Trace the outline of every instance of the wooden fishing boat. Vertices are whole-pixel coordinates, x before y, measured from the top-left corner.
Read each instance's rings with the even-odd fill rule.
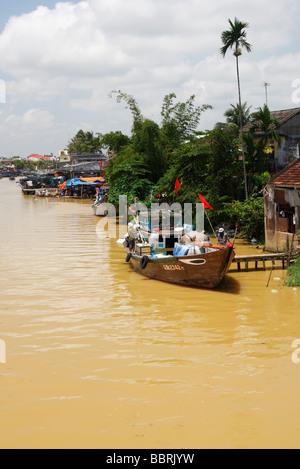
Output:
[[[212,289],[218,287],[225,276],[235,256],[233,245],[230,243],[227,247],[216,249],[207,248],[206,252],[200,254],[180,256],[167,255],[160,257],[153,257],[149,254],[140,255],[136,253],[128,253],[126,260],[131,262],[133,267],[136,272],[151,278],[177,284]]]
[[[190,227],[180,227],[174,212],[171,217],[170,230],[164,231],[160,222],[164,216],[159,215],[159,221],[155,229],[149,220],[145,223],[146,215],[139,213],[135,223],[129,223],[127,238],[118,241],[118,245],[126,248],[127,253],[126,262],[130,262],[135,272],[151,278],[176,284],[211,289],[216,288],[225,277],[235,256],[233,244],[229,242],[226,246],[214,245],[201,237],[202,233],[192,232]],[[184,237],[190,236],[185,233],[193,233],[189,241],[182,243]],[[158,218],[155,214],[153,218]]]

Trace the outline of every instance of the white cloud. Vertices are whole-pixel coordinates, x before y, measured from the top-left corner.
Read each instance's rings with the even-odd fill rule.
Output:
[[[251,54],[244,53],[240,59],[242,96],[253,108],[264,104],[264,80],[272,83],[268,90],[270,107],[275,109],[292,107],[292,80],[300,78],[297,66],[300,57],[297,48],[299,42],[298,21],[300,6],[298,0],[274,0],[271,5],[268,0],[253,0],[247,3],[236,0],[205,2],[195,0],[89,0],[77,3],[59,2],[52,10],[42,5],[30,13],[10,18],[0,36],[0,70],[6,78],[7,98],[6,104],[1,106],[2,115],[7,121],[0,128],[0,153],[11,148],[22,148],[23,142],[53,141],[53,152],[58,152],[80,127],[80,123],[90,123],[94,132],[116,130],[128,131],[131,126],[131,114],[125,107],[108,98],[108,93],[115,88],[134,95],[144,115],[159,121],[162,100],[165,94],[175,92],[179,100],[187,99],[191,94],[196,94],[199,104],[208,103],[215,109],[204,114],[202,121],[206,129],[221,120],[230,103],[237,103],[237,90],[234,58],[230,50],[224,59],[219,53],[221,32],[228,27],[227,19],[236,17],[249,23],[248,40],[254,46]],[[9,139],[9,135],[14,135],[19,124],[19,140]],[[34,133],[28,124],[31,119],[34,124]]]

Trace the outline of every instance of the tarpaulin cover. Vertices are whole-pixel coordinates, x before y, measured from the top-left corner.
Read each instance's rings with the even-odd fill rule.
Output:
[[[81,181],[92,183],[101,183],[105,181],[105,179],[101,177],[89,177],[85,178],[80,178]]]
[[[66,183],[67,188],[68,187],[72,186],[84,185],[88,186],[92,185],[93,186],[101,184],[105,180],[100,180],[100,178],[81,178],[79,179],[75,178],[70,180]],[[93,181],[88,181],[88,179],[93,179]]]
[[[187,253],[191,246],[190,244],[184,245],[180,245],[179,243],[175,243],[173,252],[173,256],[183,256]]]

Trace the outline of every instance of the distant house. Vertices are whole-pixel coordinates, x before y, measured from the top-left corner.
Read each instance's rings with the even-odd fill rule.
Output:
[[[59,153],[59,163],[63,163],[70,162],[70,160],[71,160],[67,150],[60,150]]]
[[[107,158],[102,152],[80,153],[72,153],[70,154],[65,150],[59,152],[59,159],[58,166],[59,170],[73,177],[77,174],[78,177],[82,176],[87,175],[101,176],[105,170],[105,163]]]
[[[280,145],[275,140],[269,139],[268,141],[268,145],[273,151],[269,154],[270,160],[270,171],[276,171],[281,170],[296,159],[300,157],[300,107],[291,109],[275,111],[271,111],[271,116],[277,119],[280,125],[277,131],[280,137]],[[243,128],[243,133],[248,132],[251,128],[251,123],[247,123]],[[259,137],[259,132],[253,136]]]
[[[71,153],[70,156],[70,160],[72,164],[86,163],[89,162],[96,162],[100,165],[101,163],[101,167],[103,166],[107,159],[107,157],[101,152],[92,152],[90,153]]]
[[[39,161],[37,160],[43,159],[43,156],[38,154],[32,154],[27,157],[27,158],[34,161]]]
[[[289,252],[293,244],[294,249],[299,243],[300,239],[297,233],[300,228],[300,157],[287,167],[278,173],[272,178],[264,189],[264,203],[265,225],[265,250],[273,252]]]
[[[46,161],[50,161],[50,156],[45,156],[37,154],[32,154],[27,157],[27,158],[31,160],[32,161],[40,161],[38,160]]]

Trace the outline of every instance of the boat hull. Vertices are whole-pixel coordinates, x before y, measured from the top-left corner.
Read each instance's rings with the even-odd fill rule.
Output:
[[[135,271],[150,278],[177,284],[202,288],[212,289],[217,288],[225,276],[230,266],[235,255],[232,245],[225,248],[217,251],[198,255],[174,257],[174,256],[158,258],[149,257],[144,268],[141,265],[142,257],[132,253],[130,261]]]

